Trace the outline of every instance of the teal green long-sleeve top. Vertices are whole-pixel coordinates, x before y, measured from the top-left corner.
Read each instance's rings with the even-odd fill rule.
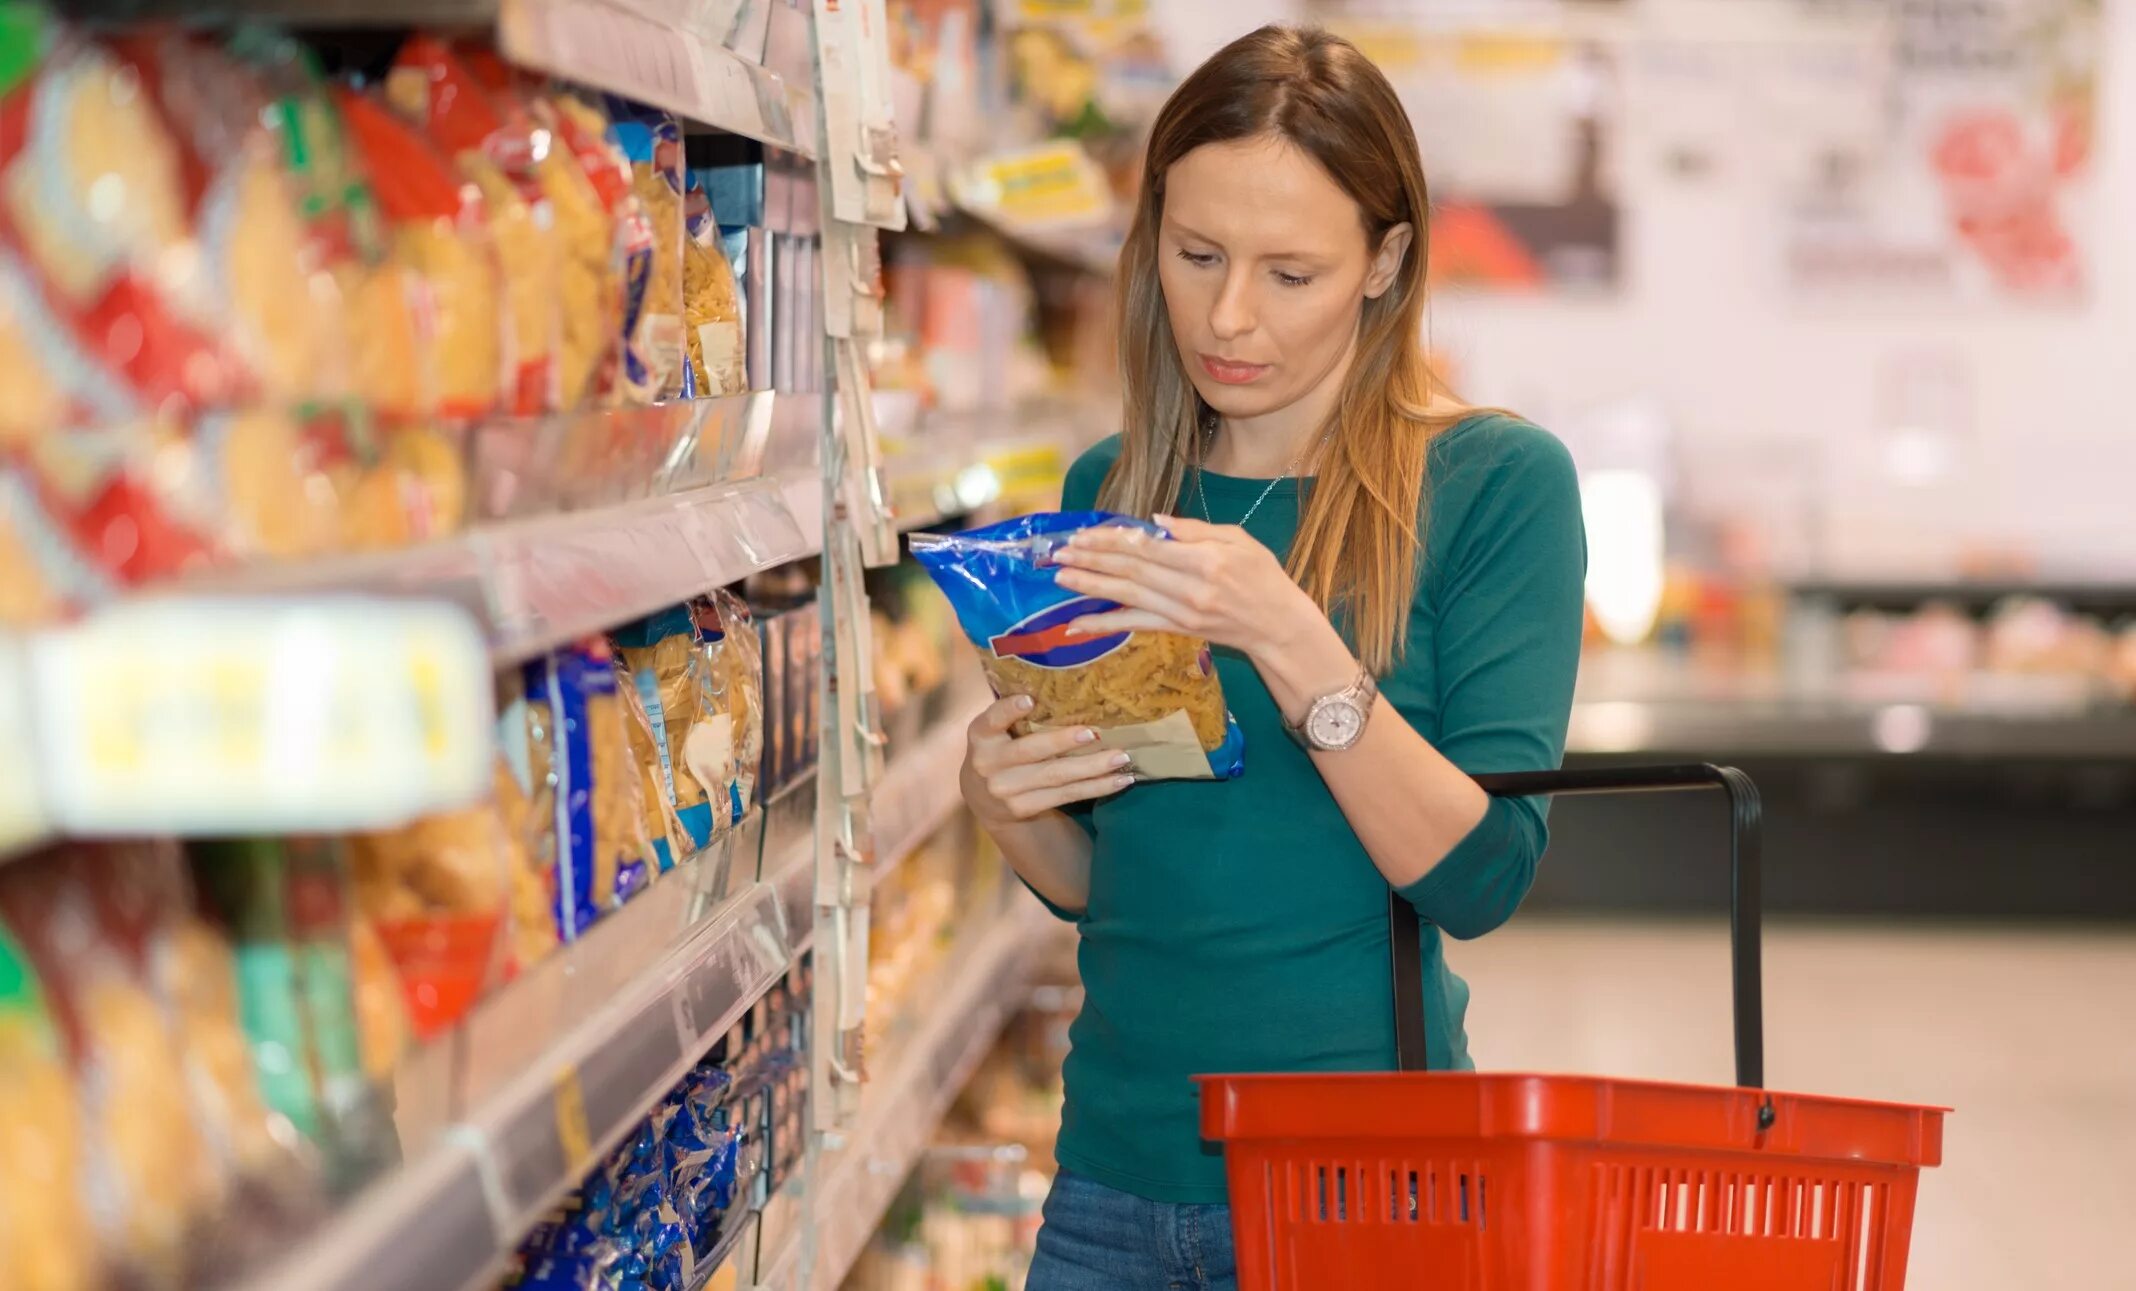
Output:
[[[1089,903],[1075,920],[1086,1001],[1072,1028],[1058,1160],[1069,1169],[1127,1193],[1167,1202],[1223,1202],[1226,1194],[1220,1149],[1200,1140],[1195,1074],[1392,1070],[1395,1056],[1385,883],[1307,755],[1290,740],[1258,671],[1238,652],[1217,650],[1215,661],[1228,705],[1245,735],[1245,775],[1230,782],[1169,781],[1141,784],[1076,814],[1093,839]],[[1585,547],[1576,474],[1566,449],[1545,431],[1511,417],[1484,413],[1442,433],[1431,448],[1425,493],[1426,541],[1405,655],[1380,684],[1392,706],[1448,759],[1470,773],[1556,768],[1562,755],[1581,638]],[[1494,799],[1482,821],[1419,881],[1401,890],[1419,915],[1430,1061],[1435,1068],[1470,1068],[1464,1024],[1469,989],[1445,964],[1441,935],[1472,939],[1504,923],[1527,893],[1547,838],[1541,802]],[[1277,483],[1245,527],[1280,557],[1287,556],[1300,514],[1297,483]],[[1120,447],[1116,436],[1085,452],[1066,477],[1064,509],[1089,509]],[[1206,504],[1214,522],[1237,523],[1268,481],[1205,475]],[[1201,516],[1191,480],[1183,513]]]

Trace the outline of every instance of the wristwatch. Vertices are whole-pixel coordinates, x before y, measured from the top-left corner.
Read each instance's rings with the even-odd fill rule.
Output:
[[[1320,696],[1311,701],[1301,719],[1293,723],[1287,716],[1283,720],[1284,727],[1295,741],[1308,750],[1333,752],[1347,750],[1360,740],[1377,695],[1377,684],[1369,670],[1361,668],[1358,678],[1347,686]]]

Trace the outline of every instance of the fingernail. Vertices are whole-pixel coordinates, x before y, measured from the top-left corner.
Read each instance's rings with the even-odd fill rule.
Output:
[[[1129,766],[1131,759],[1131,755],[1125,752],[1118,752],[1109,759],[1108,765],[1117,768]]]
[[[1085,744],[1094,742],[1097,738],[1096,730],[1085,729],[1077,732],[1075,737],[1076,743]]]
[[[1131,774],[1123,774],[1114,777],[1113,783],[1116,789],[1124,789],[1133,785],[1136,781],[1136,777]]]
[[[1028,712],[1035,707],[1035,701],[1034,697],[1026,695],[1027,696],[1019,696],[1016,701],[1016,706],[1019,710]]]

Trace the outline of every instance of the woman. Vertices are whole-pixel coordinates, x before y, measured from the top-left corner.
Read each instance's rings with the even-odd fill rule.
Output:
[[[1178,88],[1153,125],[1141,199],[1120,261],[1125,433],[1089,450],[1068,473],[1063,506],[1156,515],[1173,541],[1092,529],[1061,554],[1061,584],[1123,607],[1079,621],[1081,630],[1170,630],[1207,638],[1248,752],[1244,779],[1134,784],[1085,729],[1010,736],[1028,701],[1005,696],[973,724],[962,780],[964,797],[1029,887],[1078,928],[1086,1003],[1072,1030],[1060,1162],[1029,1284],[1033,1291],[1228,1287],[1235,1273],[1220,1151],[1199,1139],[1195,1073],[1390,1069],[1395,1064],[1386,893],[1392,884],[1417,910],[1432,1066],[1466,1069],[1465,985],[1445,967],[1440,937],[1474,938],[1508,919],[1526,892],[1546,838],[1540,806],[1487,798],[1467,773],[1555,767],[1560,759],[1581,635],[1584,544],[1575,472],[1559,442],[1529,424],[1451,403],[1421,354],[1427,196],[1413,131],[1385,78],[1349,43],[1321,33],[1268,27],[1223,49]]]

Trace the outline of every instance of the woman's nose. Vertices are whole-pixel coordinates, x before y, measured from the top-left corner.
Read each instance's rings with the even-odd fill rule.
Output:
[[[1253,331],[1255,324],[1255,313],[1250,276],[1244,271],[1228,273],[1211,308],[1210,325],[1212,333],[1218,340],[1229,340]]]

